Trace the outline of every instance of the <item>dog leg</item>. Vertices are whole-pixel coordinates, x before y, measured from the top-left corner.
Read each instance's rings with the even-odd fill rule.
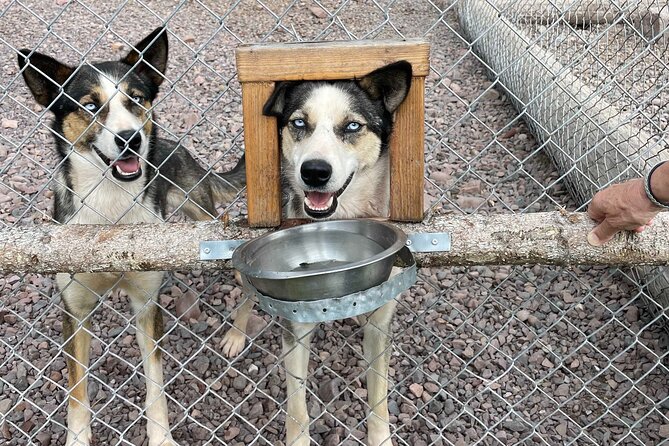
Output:
[[[368,421],[368,446],[392,446],[390,431],[388,404],[387,398],[388,388],[388,369],[391,350],[390,345],[390,327],[396,304],[396,300],[392,300],[372,313],[367,319],[367,323],[364,327],[364,338],[363,343],[364,355],[369,365],[367,373],[368,399],[370,410]]]
[[[251,296],[244,300],[242,304],[235,312],[233,326],[224,336],[221,342],[220,346],[224,354],[229,358],[237,356],[244,348],[246,341],[246,331],[248,320],[255,303]],[[239,272],[235,270],[235,278],[240,287],[242,284],[242,280]]]
[[[309,419],[306,402],[306,381],[308,369],[310,339],[313,332],[314,324],[304,324],[285,321],[285,327],[283,331],[283,352],[286,375],[287,403],[286,426],[286,446],[309,446],[310,442],[309,431]]]
[[[221,342],[221,348],[224,354],[229,358],[237,356],[244,348],[246,341],[246,330],[249,317],[254,306],[255,302],[249,297],[244,300],[239,308],[235,310],[235,315],[233,325],[225,334]]]
[[[67,422],[68,430],[66,442],[66,446],[88,446],[93,438],[90,425],[91,419],[91,411],[87,388],[87,371],[89,364],[91,336],[91,326],[90,317],[100,297],[112,287],[115,281],[115,276],[103,274],[76,274],[73,280],[70,274],[60,273],[56,278],[62,297],[65,308],[63,316],[63,334],[65,342],[66,361],[68,372],[68,401]]]
[[[164,391],[162,357],[159,342],[163,335],[163,325],[162,310],[158,307],[157,300],[158,293],[164,277],[163,272],[146,272],[142,273],[126,273],[121,286],[129,293],[132,306],[136,316],[137,334],[137,339],[142,356],[144,373],[146,382],[146,398],[145,402],[147,421],[147,436],[149,440],[149,446],[175,446],[176,444],[172,438],[169,425],[166,397]]]

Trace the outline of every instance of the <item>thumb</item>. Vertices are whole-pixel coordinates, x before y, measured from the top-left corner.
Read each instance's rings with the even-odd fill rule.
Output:
[[[606,243],[611,240],[618,230],[609,224],[605,218],[601,223],[591,230],[587,237],[588,243],[594,246],[600,246]]]

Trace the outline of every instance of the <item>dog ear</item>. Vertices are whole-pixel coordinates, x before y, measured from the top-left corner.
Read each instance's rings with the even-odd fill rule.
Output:
[[[51,57],[26,49],[20,49],[18,56],[18,63],[26,83],[31,91],[37,102],[43,106],[48,108],[58,96],[63,86],[74,71],[74,68],[68,66]]]
[[[135,73],[146,75],[156,86],[160,85],[163,81],[165,72],[167,67],[168,53],[168,41],[167,34],[164,27],[159,27],[137,44],[127,55],[121,59],[121,62],[133,66]]]
[[[291,82],[281,82],[277,83],[273,92],[270,97],[266,102],[263,108],[263,115],[268,116],[273,116],[277,117],[281,116],[284,110],[285,106],[286,95],[289,89],[295,83]]]
[[[387,111],[393,113],[405,98],[410,88],[412,76],[412,68],[410,63],[406,61],[400,61],[385,66],[374,71],[357,80],[358,85],[374,100],[382,100]]]

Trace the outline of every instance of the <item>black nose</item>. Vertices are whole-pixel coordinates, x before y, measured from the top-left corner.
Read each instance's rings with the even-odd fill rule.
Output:
[[[142,140],[139,131],[132,130],[128,130],[119,132],[115,137],[115,142],[118,147],[122,152],[126,145],[131,149],[136,152],[138,152],[141,146]]]
[[[332,173],[332,168],[330,164],[322,160],[308,160],[303,163],[300,170],[301,178],[307,186],[318,187],[325,185],[331,177]]]

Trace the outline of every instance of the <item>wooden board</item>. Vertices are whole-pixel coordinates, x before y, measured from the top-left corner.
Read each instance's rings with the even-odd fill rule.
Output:
[[[251,227],[267,227],[278,226],[281,221],[280,157],[277,127],[275,118],[263,116],[262,111],[264,104],[271,94],[274,88],[274,82],[250,82],[242,84],[242,99],[246,163],[248,219]]]
[[[236,51],[236,59],[239,81],[244,82],[303,80],[321,80],[350,79],[361,76],[390,63],[405,60],[411,63],[414,76],[427,76],[429,72],[429,44],[423,39],[398,40],[348,41],[307,43],[255,45],[241,46]]]
[[[397,221],[406,221],[417,222],[423,220],[424,174],[424,93],[425,77],[413,77],[411,88],[406,98],[396,112],[394,128],[390,143],[390,219]]]

